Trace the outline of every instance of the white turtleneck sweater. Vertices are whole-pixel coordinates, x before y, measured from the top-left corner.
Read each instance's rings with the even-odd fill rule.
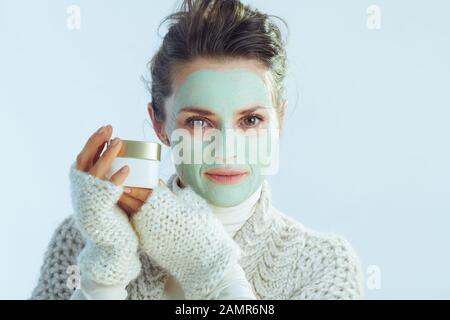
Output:
[[[252,195],[243,202],[235,206],[229,207],[222,207],[209,204],[215,216],[222,224],[232,238],[235,234],[252,215],[261,194],[262,184]],[[250,284],[247,280],[244,271],[237,262],[233,267],[229,269],[220,283],[213,291],[210,296],[215,300],[225,299],[236,300],[240,299],[257,300]],[[97,283],[90,279],[86,275],[82,275],[81,280],[81,287],[74,292],[71,299],[110,299],[121,300],[127,297],[126,284],[119,286],[107,286]],[[165,285],[165,294],[168,299],[184,299],[183,290],[175,278],[170,275]],[[173,179],[173,191],[176,195],[182,188],[180,187],[179,176]]]

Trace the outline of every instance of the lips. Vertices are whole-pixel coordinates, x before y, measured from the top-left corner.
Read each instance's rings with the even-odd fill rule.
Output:
[[[207,178],[216,183],[223,184],[237,183],[238,182],[245,178],[249,174],[248,171],[237,169],[211,169],[204,173]]]

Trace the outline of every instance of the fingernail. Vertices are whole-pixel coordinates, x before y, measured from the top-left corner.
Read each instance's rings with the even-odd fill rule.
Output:
[[[127,193],[131,193],[131,189],[128,187],[124,187],[124,192]]]
[[[116,138],[113,139],[111,143],[111,145],[112,147],[117,146],[120,140],[120,139],[116,137]]]
[[[106,127],[104,126],[100,127],[96,132],[96,134],[101,134],[105,131]]]
[[[129,166],[127,165],[125,166],[121,169],[121,173],[122,171],[124,173],[129,171]]]

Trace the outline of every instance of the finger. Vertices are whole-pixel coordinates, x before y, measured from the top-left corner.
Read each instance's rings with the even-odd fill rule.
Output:
[[[143,201],[139,200],[127,195],[128,194],[122,194],[122,195],[118,202],[118,206],[120,204],[125,206],[125,207],[129,208],[128,213],[134,213],[138,212],[144,203]]]
[[[89,173],[103,180],[111,167],[112,163],[118,154],[121,148],[122,144],[121,140],[119,138],[115,138],[109,145],[106,150],[103,154],[91,169]]]
[[[130,170],[128,165],[125,165],[112,175],[109,180],[114,184],[118,186],[122,185],[129,174],[129,170]]]
[[[100,157],[101,154],[104,149],[104,148],[107,143],[107,141],[104,141],[97,150],[97,152],[94,157],[92,161],[92,165],[93,165],[97,162]]]
[[[133,215],[133,209],[124,204],[120,202],[117,203],[117,204],[129,217]]]
[[[147,188],[133,187],[124,187],[126,194],[136,199],[138,199],[141,201],[145,202],[151,194],[152,193],[152,189]]]
[[[112,132],[112,125],[108,125],[100,128],[93,134],[89,138],[84,146],[82,150],[77,157],[77,169],[87,172],[91,168],[93,164],[93,160],[101,144],[110,139]]]
[[[83,149],[80,153],[77,158],[77,162],[79,169],[85,171],[89,171],[95,163],[94,159],[102,145],[109,140],[112,132],[112,127],[109,125],[100,128],[93,134],[91,136],[86,143]]]

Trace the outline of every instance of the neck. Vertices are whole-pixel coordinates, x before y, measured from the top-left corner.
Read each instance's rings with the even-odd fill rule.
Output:
[[[228,233],[232,236],[236,233],[253,213],[261,194],[262,185],[260,185],[259,188],[244,201],[234,206],[228,207],[218,206],[208,203],[208,204],[215,216],[223,225]],[[178,175],[173,181],[173,189],[175,192],[183,188],[184,186],[179,179]]]

